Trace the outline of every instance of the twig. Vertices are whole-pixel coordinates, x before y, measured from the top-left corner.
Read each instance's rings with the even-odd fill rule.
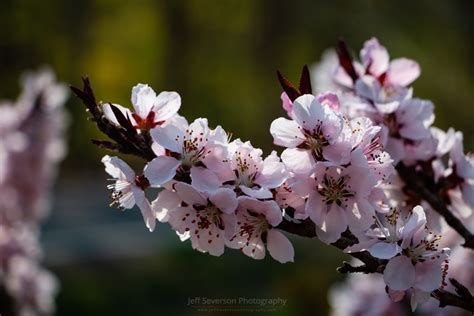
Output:
[[[111,105],[112,109],[123,126],[118,126],[108,120],[103,113],[102,109],[97,103],[89,79],[86,77],[82,79],[83,83],[83,89],[72,86],[69,87],[75,95],[81,100],[91,115],[91,120],[95,122],[98,128],[106,135],[110,138],[115,141],[115,144],[107,141],[94,141],[95,144],[106,148],[110,150],[115,150],[121,153],[135,155],[149,161],[156,157],[152,150],[147,133],[138,134],[131,125],[128,118],[125,118],[115,107]]]
[[[128,129],[117,126],[105,118],[101,109],[97,104],[88,78],[83,78],[84,88],[80,89],[74,87],[70,88],[83,102],[91,114],[99,129],[117,143],[93,140],[93,143],[105,148],[140,157],[148,161],[152,160],[155,156],[151,148],[151,141],[148,134],[133,133]],[[466,247],[474,248],[474,241],[472,236],[456,217],[454,217],[444,204],[433,192],[428,189],[433,184],[427,185],[415,171],[399,163],[397,169],[409,188],[414,190],[430,203],[434,209],[446,218],[447,222],[461,234],[466,240]],[[439,301],[441,306],[456,306],[474,313],[474,305],[472,296],[467,289],[455,280],[450,280],[458,294],[451,293],[441,289],[432,292],[431,295]],[[387,260],[381,260],[372,256],[367,251],[362,252],[350,253],[350,255],[362,261],[364,265],[354,267],[346,262],[337,270],[342,273],[358,272],[369,273],[383,273]],[[298,223],[284,219],[276,228],[299,236],[311,238],[317,237],[314,223],[309,218]],[[337,248],[343,250],[350,246],[359,243],[357,238],[348,230],[342,234],[341,238],[331,245]]]
[[[416,171],[414,167],[406,167],[403,163],[399,163],[396,167],[396,169],[401,178],[405,182],[405,186],[411,191],[415,192],[430,204],[432,208],[444,218],[449,225],[465,239],[464,247],[474,249],[474,236],[463,224],[447,207],[443,200],[438,195],[436,191],[436,186],[431,177],[426,177],[421,173]]]

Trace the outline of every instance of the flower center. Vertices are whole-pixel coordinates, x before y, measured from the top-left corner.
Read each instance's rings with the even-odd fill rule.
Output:
[[[181,156],[178,158],[181,160],[184,167],[190,167],[194,165],[204,159],[206,155],[212,151],[206,149],[205,146],[208,141],[208,138],[204,136],[204,132],[200,132],[199,135],[194,135],[193,130],[187,129],[185,132],[184,138],[182,141],[182,149]],[[176,136],[176,141],[179,141],[180,136]]]
[[[343,176],[337,179],[333,179],[333,178],[325,174],[323,183],[321,183],[318,189],[318,193],[324,197],[323,203],[324,201],[328,205],[334,203],[340,206],[347,201],[349,197],[354,197],[355,193],[347,189],[346,187],[348,176]]]
[[[324,135],[322,129],[321,125],[318,125],[313,131],[309,131],[305,130],[304,132],[306,137],[306,141],[302,145],[303,148],[308,149],[312,152],[316,160],[324,160],[322,154],[323,148],[329,145],[329,142]]]
[[[257,165],[254,161],[250,153],[244,155],[240,152],[237,152],[235,157],[236,165],[235,173],[236,177],[236,186],[241,185],[249,187],[252,187],[259,169]]]
[[[440,254],[438,250],[439,245],[437,242],[441,239],[441,235],[433,235],[433,238],[430,240],[422,240],[418,245],[409,247],[402,252],[411,259],[413,264],[415,264],[418,262],[423,262],[427,260],[435,260],[440,258],[440,256],[444,251],[443,249]]]
[[[199,229],[208,229],[212,225],[216,225],[219,229],[224,230],[224,222],[222,221],[221,214],[222,214],[221,210],[216,207],[210,202],[205,206],[195,205],[193,206],[197,212],[198,221],[197,225]]]

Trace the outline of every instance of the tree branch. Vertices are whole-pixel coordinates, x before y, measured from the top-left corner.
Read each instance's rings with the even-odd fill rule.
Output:
[[[134,155],[149,161],[156,157],[151,148],[150,139],[147,133],[138,134],[134,128],[131,125],[127,118],[123,117],[123,115],[117,118],[123,121],[125,126],[118,126],[106,118],[102,110],[102,107],[97,104],[96,99],[88,78],[86,77],[82,79],[83,83],[83,89],[72,86],[69,87],[75,95],[83,102],[91,116],[91,120],[95,122],[100,131],[101,131],[111,139],[115,141],[115,144],[107,141],[94,141],[94,144],[125,154],[129,154]]]
[[[431,296],[439,301],[439,307],[452,306],[461,308],[474,313],[474,300],[471,294],[467,288],[454,279],[449,279],[455,288],[457,294],[441,289],[436,290],[431,293]],[[353,266],[347,262],[343,262],[342,266],[338,267],[337,271],[341,273],[383,273],[388,260],[383,260],[376,258],[366,251],[362,252],[350,253],[349,255],[362,261],[364,264],[360,266]],[[284,219],[276,228],[299,236],[312,238],[316,237],[315,225],[311,220],[307,219],[297,223]],[[341,236],[341,238],[331,245],[341,250],[358,243],[357,238],[347,229]]]
[[[115,142],[93,140],[93,143],[110,150],[116,150],[122,153],[135,155],[149,161],[156,157],[151,148],[151,142],[149,134],[144,134],[133,133],[130,128],[126,129],[116,125],[109,121],[104,115],[101,108],[97,103],[88,78],[83,78],[83,90],[71,86],[71,90],[80,98],[91,114],[91,119],[96,122],[98,128]],[[466,247],[474,248],[474,239],[472,235],[457,218],[453,216],[436,194],[427,188],[435,186],[427,182],[413,170],[400,163],[397,168],[400,175],[410,189],[416,192],[431,204],[433,208],[446,218],[447,222],[466,239]],[[448,306],[456,306],[474,312],[474,305],[472,296],[467,289],[458,282],[450,279],[458,294],[456,294],[440,289],[432,292],[431,295],[439,301],[441,307]],[[367,273],[383,273],[387,261],[373,257],[366,251],[349,254],[365,264],[355,268],[346,262],[337,270],[342,273],[362,272]],[[276,228],[299,236],[311,238],[317,237],[314,223],[309,218],[298,223],[284,219]],[[358,239],[347,229],[336,242],[330,244],[341,250],[358,243]]]
[[[474,249],[474,236],[463,224],[447,207],[443,200],[438,195],[436,191],[436,185],[431,177],[427,177],[422,173],[416,171],[414,167],[406,167],[403,163],[399,163],[396,168],[401,178],[405,183],[405,185],[409,190],[414,192],[428,202],[435,211],[444,217],[444,218],[449,225],[465,239],[464,247]]]

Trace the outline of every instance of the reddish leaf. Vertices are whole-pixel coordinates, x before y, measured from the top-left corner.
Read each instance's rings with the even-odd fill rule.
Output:
[[[281,74],[280,71],[277,71],[277,75],[280,83],[283,89],[286,93],[287,94],[291,101],[293,101],[302,94],[300,92],[296,87],[295,89],[294,85]]]
[[[338,40],[338,44],[336,49],[339,61],[339,62],[341,66],[351,78],[353,80],[354,84],[358,78],[358,76],[354,68],[353,63],[353,59],[350,53],[346,44],[343,40]]]

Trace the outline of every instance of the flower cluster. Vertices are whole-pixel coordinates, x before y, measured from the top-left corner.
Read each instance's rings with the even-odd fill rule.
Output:
[[[0,284],[12,299],[19,315],[52,314],[54,307],[54,297],[57,290],[57,282],[55,276],[40,266],[41,250],[38,241],[39,237],[38,228],[41,219],[45,217],[49,208],[49,196],[54,179],[58,163],[65,154],[64,133],[66,119],[63,107],[67,94],[66,87],[56,82],[52,72],[46,70],[36,73],[27,74],[23,81],[23,91],[16,102],[5,101],[0,106]]]
[[[421,74],[417,62],[403,58],[390,61],[387,50],[374,38],[365,43],[360,55],[360,62],[354,61],[345,44],[341,43],[336,54],[326,53],[323,62],[314,68],[312,87],[310,70],[305,66],[298,87],[278,73],[284,91],[281,95],[282,105],[288,116],[275,119],[269,128],[273,141],[282,151],[280,157],[276,151],[267,156],[248,141],[232,140],[221,126],[211,128],[206,118],[199,118],[190,123],[178,113],[182,100],[176,92],[162,92],[158,95],[147,85],[139,84],[132,89],[133,112],[117,104],[96,104],[89,82],[85,80],[85,90],[73,89],[91,111],[96,120],[104,120],[113,127],[108,134],[117,144],[104,141],[100,145],[126,153],[136,153],[148,161],[141,172],[135,173],[121,158],[106,156],[102,160],[106,170],[114,179],[111,185],[113,203],[124,209],[139,206],[149,231],[154,231],[156,220],[168,223],[181,240],[190,240],[194,249],[216,256],[222,255],[226,247],[239,249],[246,255],[255,259],[263,259],[267,251],[276,260],[282,263],[294,261],[294,248],[282,231],[295,232],[307,236],[316,236],[324,243],[331,244],[352,254],[369,254],[372,260],[380,264],[370,272],[383,272],[383,280],[392,299],[399,300],[407,293],[412,295],[414,306],[445,285],[449,248],[439,248],[440,232],[447,225],[435,210],[439,203],[455,215],[448,220],[449,225],[462,225],[455,216],[463,216],[467,223],[471,220],[474,203],[474,157],[464,154],[462,134],[451,129],[445,132],[432,126],[434,119],[434,106],[430,101],[413,98],[413,89],[408,86]],[[408,173],[424,184],[417,187],[405,178]],[[153,201],[146,191],[155,187],[159,192]],[[463,237],[470,237],[464,226]],[[420,188],[430,194],[428,199]]]
[[[323,92],[330,87],[339,97],[342,111],[348,118],[369,117],[373,123],[381,128],[384,141],[384,148],[389,154],[395,164],[400,163],[423,171],[425,176],[429,177],[453,213],[463,218],[472,217],[474,205],[474,158],[464,153],[462,132],[455,132],[452,128],[445,132],[433,126],[434,118],[434,106],[432,102],[413,97],[413,88],[408,86],[420,76],[420,67],[416,62],[405,58],[400,58],[390,61],[388,51],[374,38],[365,42],[360,52],[360,62],[354,61],[344,45],[340,45],[337,52],[326,52],[321,63],[313,67],[314,89]],[[440,228],[439,217],[428,209],[429,222],[434,227]],[[410,197],[405,197],[405,203]]]

